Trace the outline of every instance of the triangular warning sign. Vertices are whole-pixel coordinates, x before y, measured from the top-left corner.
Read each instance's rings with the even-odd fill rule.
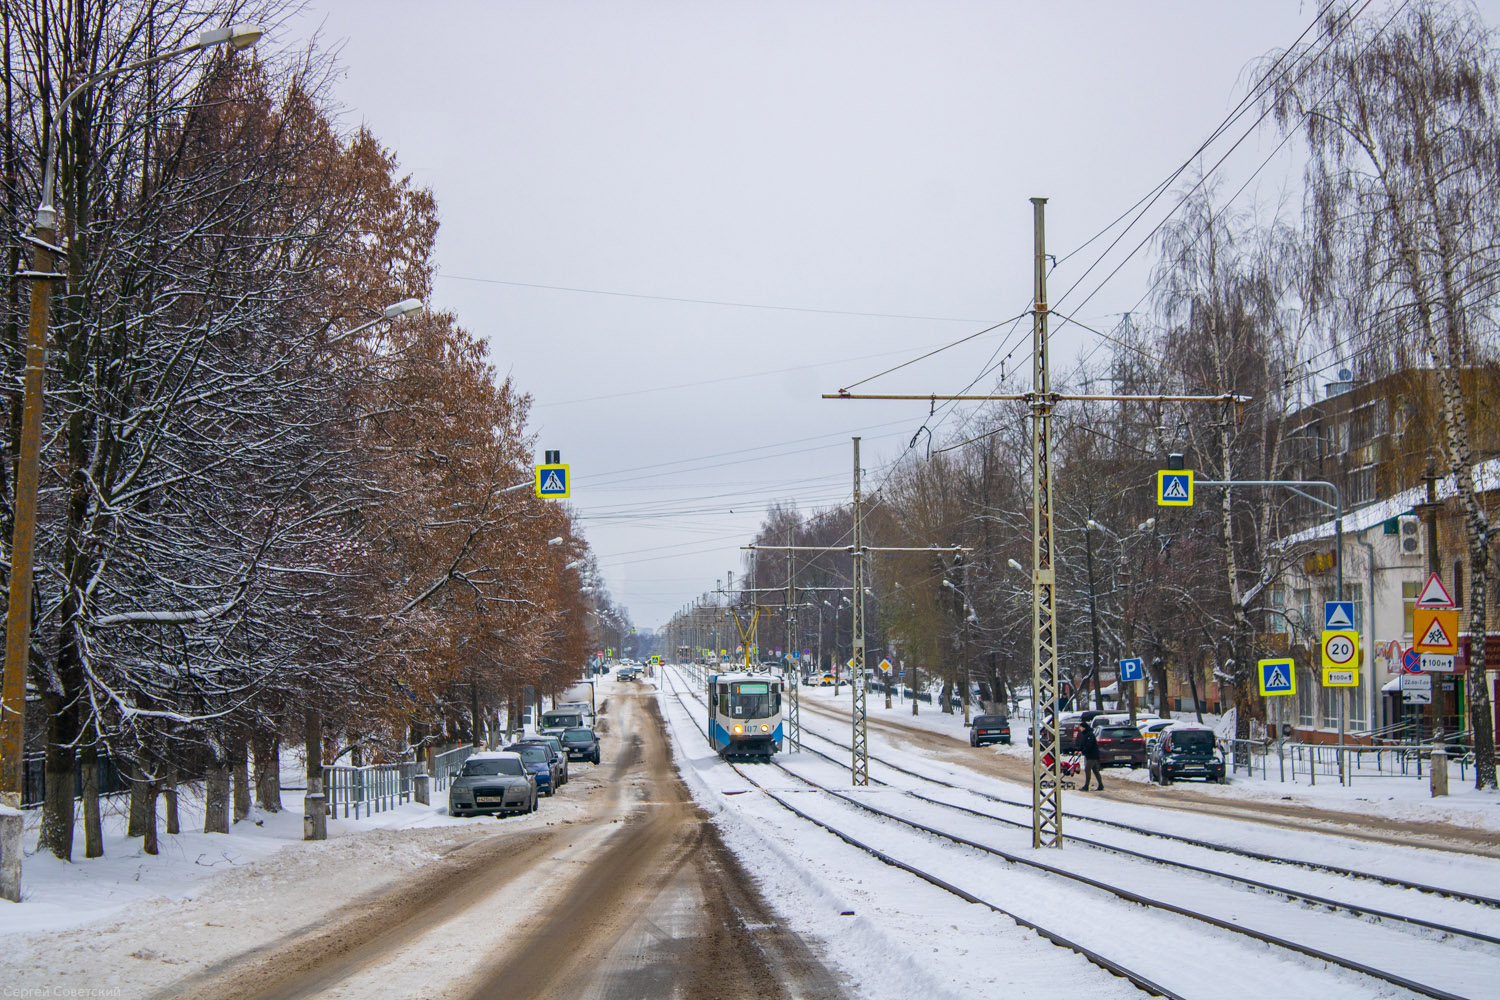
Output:
[[[1267,690],[1277,690],[1285,688],[1289,686],[1289,681],[1287,676],[1283,671],[1282,667],[1278,665],[1272,669],[1265,682],[1265,686]]]
[[[1449,608],[1454,607],[1454,601],[1438,575],[1434,572],[1426,582],[1416,601],[1416,608]]]
[[[1454,645],[1454,639],[1447,634],[1440,617],[1434,617],[1430,626],[1416,645],[1420,646],[1441,647],[1449,647]]]
[[[541,489],[542,493],[561,493],[566,491],[565,487],[559,475],[556,471],[549,471],[542,482]]]
[[[1169,477],[1164,485],[1162,495],[1165,500],[1187,500],[1188,496],[1185,481],[1182,477]]]

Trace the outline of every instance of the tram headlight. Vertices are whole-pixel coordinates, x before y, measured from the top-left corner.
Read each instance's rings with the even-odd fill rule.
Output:
[[[764,724],[760,726],[761,732],[769,732],[769,726]]]
[[[743,731],[743,727],[740,725],[734,725],[734,734],[741,734]]]

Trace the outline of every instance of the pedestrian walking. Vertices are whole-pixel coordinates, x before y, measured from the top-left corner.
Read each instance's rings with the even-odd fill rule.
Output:
[[[1090,775],[1097,781],[1097,790],[1103,790],[1099,748],[1097,738],[1092,725],[1083,722],[1079,744],[1079,748],[1084,759],[1084,774],[1085,780],[1081,791],[1088,791]]]

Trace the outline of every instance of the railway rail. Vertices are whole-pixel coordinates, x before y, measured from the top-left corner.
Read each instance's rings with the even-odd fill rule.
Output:
[[[1381,883],[1385,885],[1458,900],[1491,908],[1500,908],[1500,898],[1458,889],[1419,882],[1375,872],[1304,859],[1275,855],[1161,830],[1064,810],[1064,818],[1129,832],[1137,835],[1171,841],[1252,860],[1324,872],[1330,874]],[[1029,811],[1032,803],[1008,798],[913,770],[872,753],[869,759],[895,771],[926,782],[973,795],[994,802]],[[802,731],[848,752],[849,746],[804,725]],[[804,746],[806,750],[847,770],[850,765],[829,755]],[[1071,834],[1068,839],[1074,842],[1090,842]],[[872,777],[870,781],[885,785],[891,784]],[[1000,817],[990,816],[1002,822],[1014,822]],[[939,800],[930,800],[942,805],[952,805]],[[1029,819],[1024,825],[1030,827]]]
[[[787,775],[843,805],[929,836],[943,839],[1049,877],[1062,878],[1127,903],[1185,919],[1310,958],[1436,1000],[1449,1000],[1463,995],[1309,944],[1242,924],[1235,916],[1215,915],[1020,854],[874,806],[864,798],[822,784],[780,761],[771,763]],[[1500,943],[1500,937],[1404,913],[1320,895],[1258,879],[1154,856],[1115,844],[1075,837],[1074,842],[1207,878],[1235,883],[1255,892],[1362,917],[1416,928],[1415,934],[1440,934],[1485,950]],[[1150,993],[1165,996],[1179,995],[1149,976],[1021,915],[907,862],[859,838],[826,817],[821,818],[796,805],[739,766],[735,772],[785,809],[877,858],[971,902],[977,902],[1011,918]],[[1498,900],[1308,861],[1306,867],[1345,877],[1371,879],[1390,885],[1431,892],[1483,906],[1497,905]],[[927,796],[878,781],[914,800],[978,818],[1029,829],[1029,824]],[[875,756],[883,765],[922,780],[1011,805],[1021,804],[925,775]],[[1191,838],[1165,835],[1172,839],[1261,861],[1283,860]],[[696,712],[687,705],[679,686],[701,703],[691,687],[674,678],[672,693],[701,731]],[[804,744],[802,748],[847,771],[848,765]],[[1112,821],[1098,821],[1155,837],[1161,833]],[[847,746],[804,727],[804,732],[846,750]]]

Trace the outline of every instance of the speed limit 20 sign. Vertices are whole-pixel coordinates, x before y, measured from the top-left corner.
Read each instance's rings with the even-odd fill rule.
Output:
[[[1352,687],[1358,685],[1359,651],[1358,632],[1351,630],[1330,630],[1322,632],[1322,652],[1323,686]]]

